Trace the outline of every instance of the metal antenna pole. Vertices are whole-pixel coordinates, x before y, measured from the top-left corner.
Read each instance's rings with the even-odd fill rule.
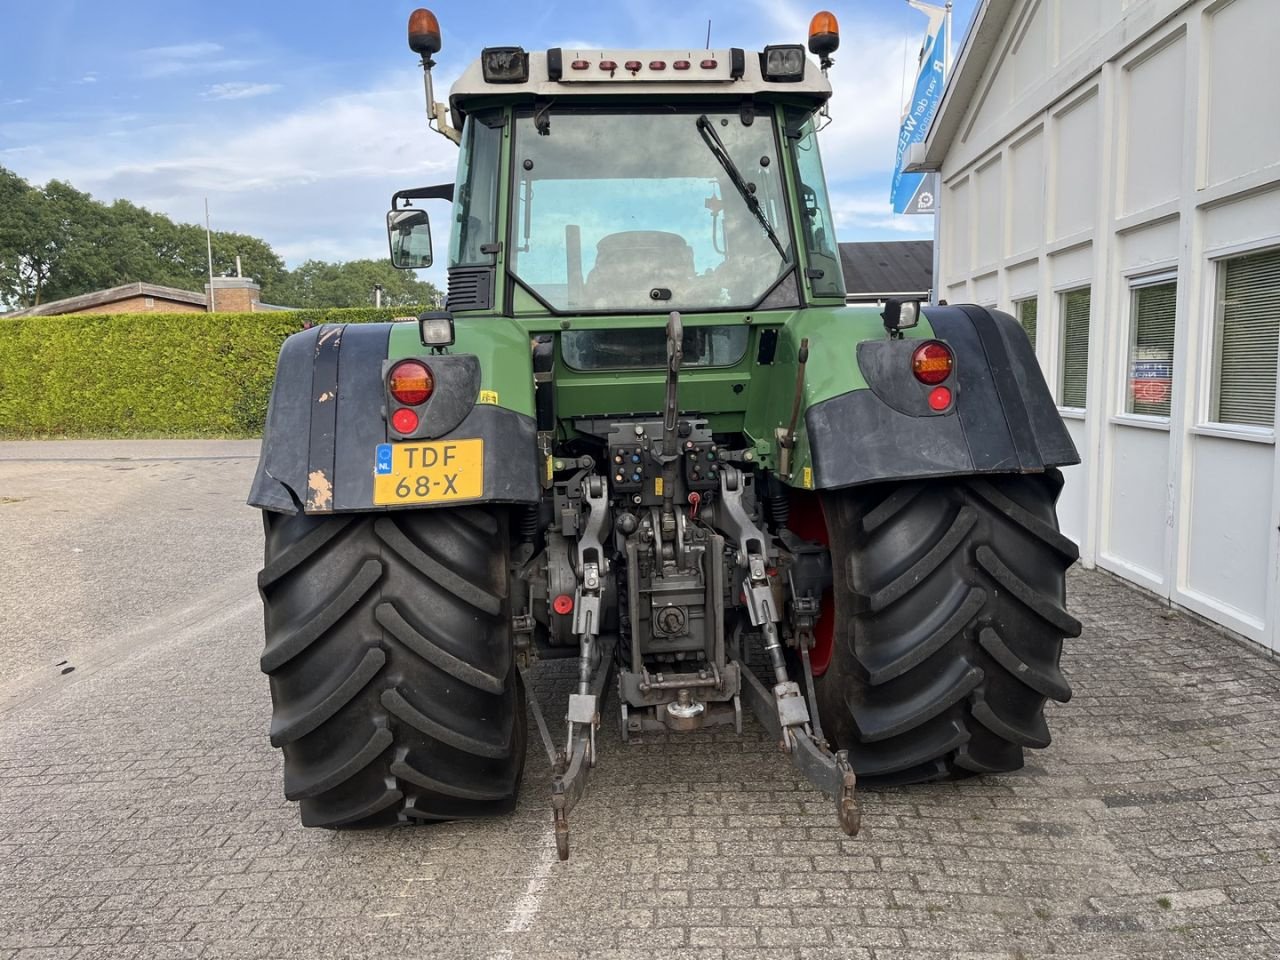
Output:
[[[705,45],[705,49],[710,49],[710,44],[712,21],[709,17],[708,21],[706,39]]]
[[[206,229],[207,251],[209,282],[209,293],[207,307],[207,312],[215,312],[214,291],[214,282],[211,242],[211,235],[208,199],[204,198],[206,218]]]

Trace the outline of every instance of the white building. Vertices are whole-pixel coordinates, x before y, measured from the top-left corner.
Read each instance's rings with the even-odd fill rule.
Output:
[[[1018,317],[1035,340],[1039,360],[1084,462],[1070,469],[1059,510],[1064,530],[1080,544],[1083,563],[1113,572],[1274,650],[1280,650],[1280,469],[1277,463],[1277,344],[1280,333],[1280,0],[983,0],[928,138],[910,157],[918,169],[939,170],[942,180],[939,295],[950,301],[999,306]]]

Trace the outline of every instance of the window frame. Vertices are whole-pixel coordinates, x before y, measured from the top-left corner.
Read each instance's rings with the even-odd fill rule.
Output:
[[[780,209],[784,220],[775,225],[779,238],[790,243],[791,256],[789,265],[753,304],[699,307],[686,312],[702,314],[734,314],[801,309],[811,304],[801,258],[801,244],[793,208],[794,199],[789,179],[790,150],[785,141],[784,118],[774,107],[758,106],[754,117],[771,125],[781,180]],[[532,117],[538,112],[535,105],[517,104],[509,110],[510,135],[503,149],[508,162],[505,242],[507,251],[515,248],[520,227],[517,211],[519,177],[517,157],[519,147],[517,125],[521,119]],[[641,310],[612,308],[593,310],[576,308],[568,309],[553,304],[514,271],[509,258],[504,258],[502,270],[506,281],[551,316],[592,317],[649,317],[662,315],[671,310],[670,305]],[[709,100],[690,100],[679,105],[678,112],[693,114],[699,112],[724,112],[725,102],[713,98]],[[617,106],[573,103],[560,109],[575,114],[618,114]],[[657,104],[644,104],[634,109],[655,114],[666,114],[670,111]],[[785,291],[788,281],[794,282],[793,294],[782,299],[778,297],[779,291]]]
[[[1141,290],[1170,284],[1175,286],[1174,354],[1172,358],[1171,391],[1178,392],[1180,385],[1177,376],[1177,345],[1181,333],[1176,301],[1180,279],[1176,267],[1142,274],[1132,274],[1123,278],[1128,295],[1123,358],[1118,373],[1117,393],[1118,411],[1110,418],[1114,423],[1168,430],[1172,421],[1174,406],[1173,393],[1171,393],[1169,415],[1146,414],[1134,412],[1129,409],[1130,397],[1130,376],[1137,333],[1137,300]]]
[[[1034,304],[1036,314],[1035,325],[1035,337],[1028,336],[1033,352],[1038,354],[1038,345],[1041,328],[1039,320],[1039,298],[1038,293],[1032,292],[1023,296],[1013,298],[1011,302],[1012,310],[1012,315],[1024,332],[1027,333],[1022,316],[1022,306],[1028,303]]]
[[[1056,371],[1056,387],[1055,402],[1060,413],[1069,417],[1082,419],[1087,415],[1088,407],[1089,367],[1089,346],[1088,341],[1093,332],[1092,322],[1093,290],[1094,285],[1092,281],[1062,287],[1055,290],[1057,356]],[[1069,406],[1065,402],[1067,352],[1066,348],[1067,328],[1066,305],[1068,296],[1084,291],[1089,295],[1089,334],[1086,340],[1085,367],[1085,397],[1083,406]]]
[[[1207,254],[1204,266],[1209,275],[1204,286],[1203,311],[1213,317],[1212,324],[1203,334],[1202,386],[1197,422],[1190,432],[1200,435],[1275,445],[1280,417],[1280,408],[1273,414],[1272,426],[1226,422],[1216,418],[1214,411],[1218,401],[1220,382],[1220,363],[1225,315],[1226,272],[1231,262],[1259,254],[1280,253],[1280,236],[1265,241],[1224,247]],[[1280,371],[1278,371],[1275,402],[1280,407]]]

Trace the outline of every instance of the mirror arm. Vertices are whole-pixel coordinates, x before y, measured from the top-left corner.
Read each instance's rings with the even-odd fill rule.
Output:
[[[424,187],[403,189],[394,193],[392,197],[391,206],[393,210],[398,209],[400,200],[442,199],[453,203],[454,197],[455,184],[449,183]]]

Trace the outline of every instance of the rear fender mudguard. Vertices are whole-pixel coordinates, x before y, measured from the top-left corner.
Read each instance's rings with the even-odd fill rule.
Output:
[[[929,307],[924,311],[936,337],[947,344],[955,354],[955,371],[948,383],[956,398],[950,409],[938,414],[925,403],[927,392],[911,375],[910,354],[919,341],[867,341],[857,351],[859,368],[870,387],[835,396],[807,408],[805,419],[815,489],[833,489],[879,481],[985,473],[1028,473],[1081,462],[1061,418],[1024,330],[1008,314],[967,305],[951,307]]]
[[[281,346],[258,465],[248,501],[250,505],[275,512],[321,514],[393,509],[372,503],[376,446],[389,440],[385,412],[384,369],[392,323],[324,325],[291,335]],[[438,389],[451,391],[429,400],[423,417],[430,417],[434,406],[451,425],[445,434],[426,430],[422,435],[431,438],[483,438],[484,442],[484,496],[473,500],[450,502],[441,506],[463,506],[476,503],[536,503],[539,496],[535,425],[532,417],[493,404],[477,402],[474,356],[447,357],[458,375],[441,376]]]

